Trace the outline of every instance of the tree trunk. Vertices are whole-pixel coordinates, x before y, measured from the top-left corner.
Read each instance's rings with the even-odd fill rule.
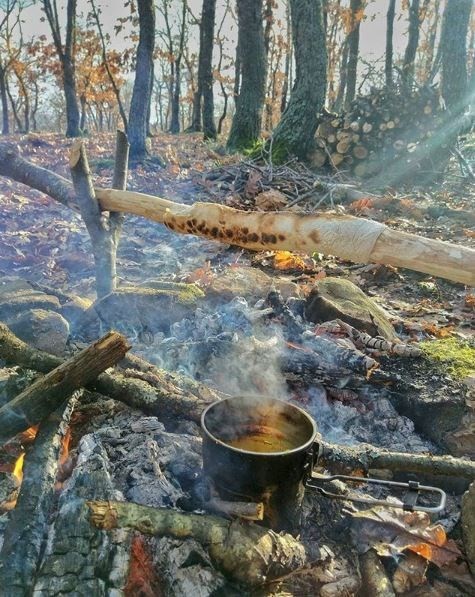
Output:
[[[6,71],[4,67],[0,63],[0,92],[2,107],[2,135],[9,135],[9,120],[8,99],[6,85]]]
[[[447,107],[454,116],[462,113],[470,100],[468,92],[467,67],[467,55],[466,42],[471,10],[473,5],[472,0],[448,0],[444,13],[440,44],[442,56],[442,94]]]
[[[356,90],[357,70],[359,50],[359,37],[360,31],[361,13],[364,9],[364,0],[351,0],[350,6],[352,22],[352,28],[348,36],[348,57],[346,81],[346,90],[345,105],[347,108],[353,99],[354,99]]]
[[[81,110],[80,125],[80,129],[84,131],[86,127],[86,114],[87,106],[86,97],[82,94],[80,98]]]
[[[239,32],[239,51],[242,76],[240,93],[236,101],[236,108],[227,145],[229,150],[241,150],[252,145],[259,137],[261,130],[262,113],[265,96],[266,70],[267,70],[262,21],[263,0],[238,0],[237,5]]]
[[[78,137],[81,133],[79,125],[80,118],[76,90],[74,55],[76,24],[76,0],[68,0],[67,9],[66,42],[63,56],[61,61],[63,68],[63,80],[66,104],[67,120],[67,126],[66,137]]]
[[[389,0],[389,4],[386,19],[386,42],[385,65],[385,77],[386,87],[392,88],[393,84],[393,33],[395,13],[395,6],[396,0]]]
[[[296,0],[290,0],[293,42],[295,51],[296,79],[287,108],[274,132],[273,145],[278,155],[292,154],[305,157],[313,146],[315,132],[318,124],[318,115],[324,104],[326,88],[326,66],[327,60],[325,35],[322,18],[321,1],[317,0],[307,3],[303,3]]]
[[[214,119],[213,73],[212,66],[216,0],[203,0],[203,6],[200,33],[200,58],[198,74],[199,85],[202,91],[203,101],[202,109],[203,111],[203,131],[205,139],[216,139],[216,129]]]
[[[405,52],[402,73],[402,82],[404,87],[408,89],[412,86],[412,82],[414,78],[415,59],[419,40],[420,18],[419,10],[420,8],[420,0],[413,0],[409,7],[409,20],[408,41]]]
[[[347,84],[348,64],[349,42],[348,37],[345,41],[343,46],[340,64],[340,77],[337,95],[333,107],[334,111],[339,112],[342,107],[345,95],[345,92]]]
[[[290,10],[287,2],[286,9],[286,23],[287,31],[286,44],[287,42],[286,52],[284,72],[284,78],[282,88],[281,100],[280,109],[281,114],[284,112],[287,105],[287,99],[289,84],[291,62],[292,60],[292,36],[291,29]]]
[[[153,0],[138,0],[139,22],[139,41],[136,59],[136,72],[130,109],[128,134],[130,143],[130,156],[136,159],[143,159],[148,155],[147,143],[147,121],[148,109],[151,93],[151,75],[153,63],[153,54],[155,42],[155,9]]]

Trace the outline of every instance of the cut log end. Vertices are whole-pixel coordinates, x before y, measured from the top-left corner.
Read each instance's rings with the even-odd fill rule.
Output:
[[[86,503],[90,510],[90,518],[93,525],[100,529],[109,530],[116,528],[118,515],[117,510],[112,502],[108,501],[87,501]]]

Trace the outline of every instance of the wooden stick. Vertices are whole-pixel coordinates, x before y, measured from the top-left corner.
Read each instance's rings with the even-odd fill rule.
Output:
[[[116,332],[110,332],[103,337],[35,382],[11,401],[0,408],[0,446],[19,433],[38,423],[56,408],[75,390],[91,383],[101,373],[121,359],[130,348],[125,338]]]
[[[50,513],[55,501],[55,483],[62,442],[68,428],[71,415],[81,391],[77,391],[47,418],[41,424],[33,446],[29,450],[25,458],[23,470],[23,480],[15,509],[11,513],[5,530],[3,544],[0,555],[0,576],[3,590],[10,595],[30,594],[32,589],[45,536],[50,524]]]
[[[359,561],[362,580],[362,594],[372,597],[394,597],[395,593],[391,583],[387,575],[383,565],[379,557],[374,549],[370,549],[365,553],[359,556]]]
[[[475,250],[461,246],[390,229],[383,224],[361,218],[332,214],[304,215],[287,212],[246,212],[212,203],[196,203],[190,206],[139,193],[106,189],[96,189],[96,194],[103,210],[127,212],[166,224],[170,229],[180,233],[189,233],[254,250],[265,250],[274,249],[331,254],[350,261],[362,263],[381,263],[403,267],[469,285],[475,285]]]
[[[151,415],[157,416],[160,420],[181,419],[189,420],[199,423],[203,408],[222,397],[219,393],[196,381],[176,373],[167,372],[152,365],[135,356],[128,356],[120,363],[129,368],[124,372],[128,377],[107,372],[102,374],[95,380],[92,389]],[[4,324],[0,324],[0,357],[6,360],[8,364],[18,365],[46,373],[65,362],[62,359],[32,348],[13,334]]]
[[[216,516],[185,513],[165,508],[154,508],[126,502],[104,501],[90,501],[86,503],[91,511],[91,522],[98,528],[108,530],[116,528],[132,528],[149,535],[163,535],[182,539],[191,537],[206,546],[215,565],[237,582],[255,586],[288,573],[303,566],[306,561],[305,549],[301,543],[289,534],[278,534],[266,528],[250,523],[243,523],[238,520],[230,521]]]
[[[209,501],[204,503],[204,507],[208,510],[233,518],[239,518],[252,521],[262,521],[264,517],[264,504],[261,502],[243,502],[237,501],[235,502],[223,500],[217,496],[213,496]]]
[[[324,442],[320,463],[326,465],[332,471],[349,473],[356,470],[362,470],[367,473],[370,469],[385,469],[393,471],[408,473],[418,473],[431,476],[444,476],[471,480],[475,479],[475,462],[465,459],[448,456],[437,456],[430,454],[419,454],[392,452],[366,444],[353,448]]]

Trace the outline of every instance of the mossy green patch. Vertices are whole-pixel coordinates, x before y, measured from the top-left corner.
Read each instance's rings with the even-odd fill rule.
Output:
[[[447,372],[455,379],[463,379],[475,372],[475,346],[471,345],[470,343],[454,337],[451,337],[442,339],[430,341],[425,341],[418,344],[418,346],[429,359],[433,361],[445,364]]]
[[[270,140],[261,139],[256,141],[250,146],[244,149],[244,154],[252,159],[268,159],[269,153],[271,149],[271,144]],[[286,147],[284,143],[272,143],[272,162],[277,165],[283,163],[289,154],[288,148]]]

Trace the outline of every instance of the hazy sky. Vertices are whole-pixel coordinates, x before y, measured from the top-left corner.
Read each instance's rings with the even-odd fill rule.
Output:
[[[385,15],[387,8],[388,0],[370,0],[366,11],[367,17],[361,26],[360,43],[360,50],[363,57],[379,57],[383,55],[385,43]],[[113,28],[117,18],[127,16],[129,10],[124,7],[124,2],[120,0],[116,1],[108,0],[96,0],[98,6],[102,8],[102,19],[105,30],[111,34],[113,47],[122,48],[127,45],[122,34],[115,36]],[[25,21],[23,27],[25,37],[28,38],[42,34],[50,35],[47,23],[41,21],[43,14],[40,7],[41,3],[37,0],[36,4],[24,12]],[[394,38],[395,51],[402,51],[406,43],[405,36],[407,28],[406,14],[397,18],[395,25]],[[229,38],[230,51],[236,36],[235,27],[232,27],[232,20],[228,17],[226,33]],[[189,5],[196,16],[200,14],[202,0],[189,0]],[[88,0],[78,0],[78,11],[85,15],[88,10]],[[190,42],[194,46],[198,47],[198,31],[195,26]],[[400,12],[402,1],[398,0],[398,12]],[[66,1],[59,0],[59,5],[64,7]],[[160,15],[157,15],[157,23],[160,24]],[[175,5],[179,7],[179,1],[175,0]],[[219,10],[220,1],[218,0],[218,14]],[[61,14],[65,14],[64,8]]]

